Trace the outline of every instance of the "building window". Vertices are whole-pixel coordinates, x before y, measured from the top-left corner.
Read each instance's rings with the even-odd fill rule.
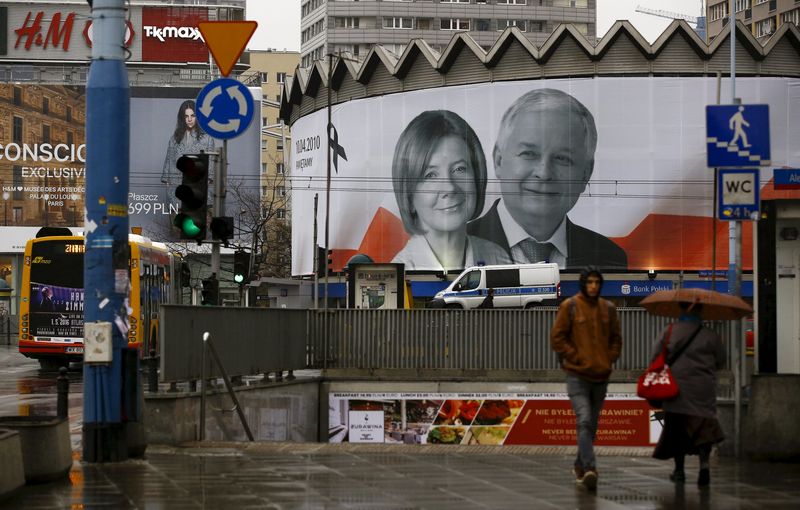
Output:
[[[266,72],[259,72],[259,75],[261,83],[268,83],[268,73]]]
[[[276,211],[276,218],[279,219],[285,219],[286,217],[286,210],[282,208],[281,208]]]
[[[276,189],[278,196],[283,197],[287,196],[286,195],[286,191],[284,186],[277,186]]]
[[[502,5],[527,5],[527,0],[497,0],[497,4]],[[561,0],[561,2],[558,0],[554,0],[553,5],[555,6],[561,3],[569,3],[569,0]]]
[[[498,31],[502,31],[509,27],[517,27],[520,31],[525,32],[527,31],[527,24],[526,20],[498,20]]]
[[[267,173],[267,168],[268,168],[266,163],[262,163],[261,173]]]
[[[262,120],[262,127],[266,127],[268,125],[268,121],[267,117],[263,117]]]
[[[51,127],[48,125],[44,125],[43,123],[42,128],[42,143],[49,144],[51,140]]]
[[[21,225],[23,220],[22,207],[14,207],[13,210],[13,216],[12,220],[15,225]]]
[[[286,77],[286,73],[284,72],[278,72],[277,75],[277,83],[282,84],[285,82]]]
[[[13,118],[13,132],[12,139],[14,143],[21,144],[23,143],[23,118],[15,116]]]
[[[470,0],[440,0],[440,3],[470,3]]]
[[[752,8],[751,7],[751,0],[736,0],[735,4],[736,8],[736,12],[740,12],[744,10]]]
[[[278,163],[276,166],[276,170],[277,174],[282,175],[286,174],[285,173],[284,163]]]
[[[776,17],[770,17],[756,23],[756,37],[762,37],[770,35],[775,31]]]
[[[269,189],[265,186],[263,186],[262,189],[262,197],[263,197],[267,196],[268,190]]]
[[[800,27],[800,8],[797,8],[790,11],[786,12],[782,14],[782,23],[793,22],[796,26]]]
[[[42,107],[42,111],[44,115],[49,115],[49,98],[47,97],[43,97]]]
[[[334,28],[359,28],[359,23],[360,17],[336,17],[334,20]]]
[[[552,5],[555,7],[561,7],[584,8],[588,8],[588,0],[553,0]],[[511,4],[514,1],[510,0],[507,3]],[[517,0],[518,5],[521,0]],[[498,3],[502,3],[499,0]]]
[[[13,200],[23,200],[23,190],[22,165],[14,165],[12,170],[13,172],[13,184],[14,188],[13,193]]]
[[[74,142],[74,137],[73,133],[68,131],[66,134],[67,145],[71,148]]]
[[[67,122],[72,122],[72,108],[71,106],[67,106],[66,111],[66,118]]]
[[[276,102],[280,103],[282,98],[281,94],[279,94],[275,96],[275,98]]]
[[[262,139],[261,148],[262,151],[267,151],[268,149],[268,143],[266,139]]]
[[[19,87],[14,87],[13,92],[13,104],[16,106],[21,106],[22,104],[22,89]]]
[[[413,18],[397,17],[383,17],[383,28],[388,29],[413,29]]]
[[[489,31],[490,29],[490,20],[486,19],[477,19],[475,23],[475,30],[478,31]]]
[[[455,19],[451,18],[449,19],[441,19],[441,24],[440,26],[441,30],[470,30],[470,19]]]
[[[710,13],[710,20],[715,21],[724,18],[728,16],[728,3],[726,0],[725,2],[711,6]]]
[[[283,140],[281,139],[277,139],[276,142],[276,149],[280,151],[284,150],[283,149]]]

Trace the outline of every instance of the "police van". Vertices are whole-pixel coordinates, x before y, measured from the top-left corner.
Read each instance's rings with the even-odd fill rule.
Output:
[[[431,308],[454,308],[469,309],[476,308],[486,299],[489,289],[493,290],[493,308],[527,308],[537,306],[555,306],[560,295],[560,275],[558,263],[541,263],[531,264],[497,265],[478,266],[466,268],[448,287],[435,295]]]

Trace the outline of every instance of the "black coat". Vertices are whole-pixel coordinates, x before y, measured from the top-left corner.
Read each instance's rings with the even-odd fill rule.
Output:
[[[624,250],[606,237],[602,235],[573,223],[567,218],[566,228],[568,257],[566,263],[566,268],[573,269],[579,269],[592,264],[602,269],[627,269],[627,257]],[[492,241],[507,251],[509,257],[513,260],[512,253],[497,210],[499,198],[487,213],[468,224],[467,229],[468,234]]]

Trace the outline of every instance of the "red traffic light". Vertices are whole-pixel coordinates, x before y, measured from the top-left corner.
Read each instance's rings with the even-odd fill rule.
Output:
[[[183,178],[193,182],[198,180],[208,175],[208,157],[199,155],[183,155],[177,160],[176,165],[177,169],[183,174]]]

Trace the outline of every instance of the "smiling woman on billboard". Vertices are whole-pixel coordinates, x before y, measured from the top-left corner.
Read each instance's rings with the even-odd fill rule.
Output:
[[[396,146],[392,166],[392,177],[395,194],[405,230],[411,237],[402,251],[395,256],[393,262],[405,264],[406,269],[440,267],[445,271],[473,265],[479,259],[485,263],[506,263],[510,262],[501,248],[490,241],[467,235],[467,222],[475,218],[483,209],[487,178],[486,159],[479,139],[468,123],[458,115],[449,110],[425,111],[411,121],[401,135]]]

